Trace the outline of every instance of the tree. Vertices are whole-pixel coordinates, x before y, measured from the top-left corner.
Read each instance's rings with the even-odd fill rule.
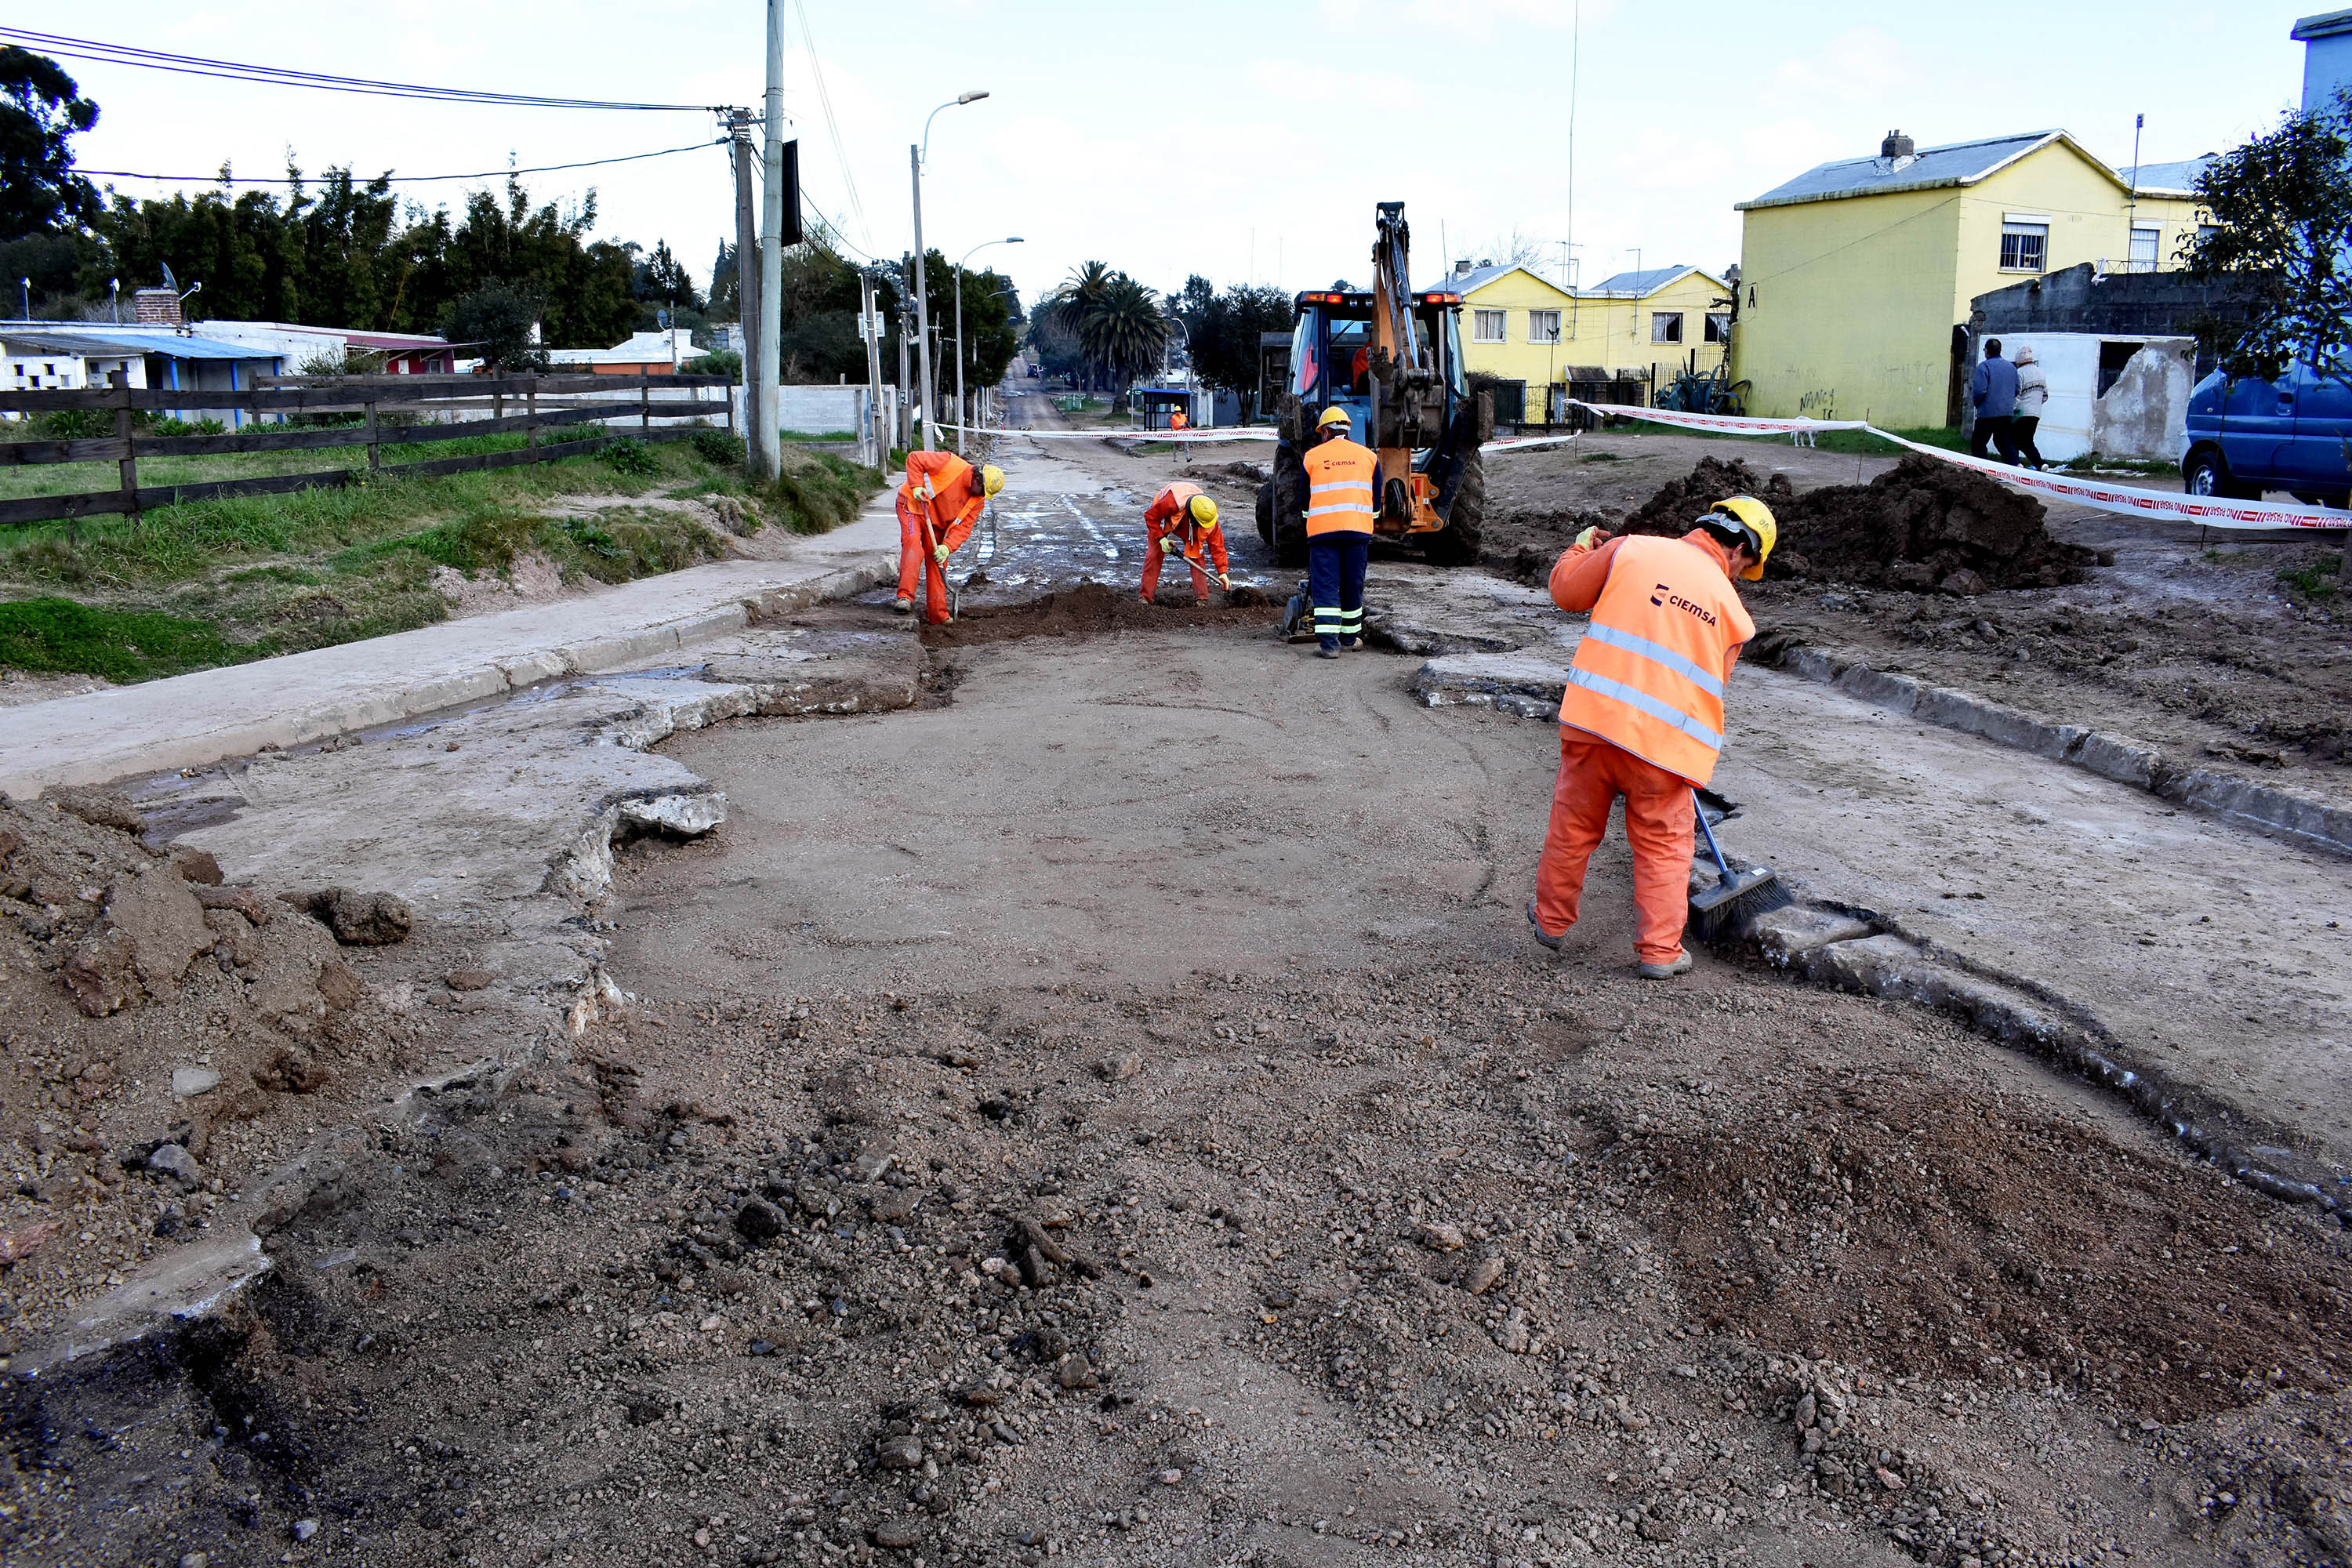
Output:
[[[70,138],[94,125],[100,113],[96,103],[79,95],[78,84],[51,59],[14,46],[0,47],[0,241],[14,240],[41,230],[79,227],[100,209],[98,195],[87,180],[74,173]]]
[[[2296,359],[2310,361],[2325,374],[2352,383],[2352,90],[2343,90],[2325,110],[2287,115],[2277,130],[2225,153],[2206,167],[2195,188],[2211,220],[2180,252],[2189,277],[2222,283],[2245,313],[2243,321],[2209,321],[2200,330],[2230,375],[2274,380]]]
[[[1128,389],[1133,379],[1158,363],[1171,331],[1167,320],[1160,311],[1155,293],[1122,272],[1111,274],[1097,302],[1083,314],[1078,326],[1078,338],[1088,357],[1102,367],[1112,382],[1114,414],[1128,410]]]
[[[1202,381],[1239,395],[1251,416],[1263,416],[1271,411],[1256,407],[1260,369],[1260,339],[1265,332],[1289,332],[1294,314],[1291,296],[1277,287],[1236,285],[1212,298],[1193,332],[1193,363]]]
[[[491,282],[451,303],[439,328],[448,342],[476,346],[488,369],[505,371],[547,370],[551,360],[543,346],[533,341],[533,329],[541,324],[543,306],[534,290],[505,282]]]

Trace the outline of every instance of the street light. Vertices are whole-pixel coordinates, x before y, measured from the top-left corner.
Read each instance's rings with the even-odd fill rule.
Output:
[[[1009,237],[1003,239],[985,242],[966,252],[955,265],[955,339],[958,348],[957,381],[958,384],[958,427],[956,447],[960,456],[964,453],[967,428],[971,416],[967,404],[965,382],[965,365],[968,354],[961,321],[961,284],[963,264],[980,250],[995,245],[1024,243],[1022,237]]]
[[[920,386],[924,450],[936,449],[926,281],[927,268],[921,225],[920,180],[932,121],[945,108],[961,106],[987,98],[990,94],[982,89],[962,92],[955,100],[937,106],[926,119],[921,143],[909,145],[913,196],[914,247],[919,317],[918,321],[920,354]]]

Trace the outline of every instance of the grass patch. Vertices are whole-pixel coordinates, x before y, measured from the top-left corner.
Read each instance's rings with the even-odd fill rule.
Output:
[[[2275,578],[2306,599],[2321,601],[2334,598],[2338,591],[2341,556],[2319,558],[2298,565],[2279,570]]]
[[[787,443],[846,445],[856,442],[858,438],[856,433],[848,431],[826,432],[802,432],[783,431],[779,433],[782,440]]]
[[[136,521],[112,517],[23,529],[0,552],[0,665],[133,680],[348,642],[431,624],[450,613],[436,572],[507,574],[523,553],[547,557],[565,582],[617,584],[723,555],[727,542],[694,511],[627,504],[635,498],[730,495],[751,499],[756,519],[803,533],[822,532],[854,518],[877,485],[873,473],[828,452],[786,449],[784,479],[752,497],[738,467],[711,458],[720,442],[630,442],[618,465],[595,454],[526,468],[365,482],[274,495],[234,497],[155,509]],[[452,447],[510,446],[519,438],[498,437],[406,449],[423,456],[450,456]],[[548,517],[567,497],[599,496],[594,516]]]
[[[226,641],[216,625],[152,611],[128,611],[90,606],[58,595],[0,604],[0,664],[43,673],[95,675],[121,684],[264,657],[275,648],[240,646]]]

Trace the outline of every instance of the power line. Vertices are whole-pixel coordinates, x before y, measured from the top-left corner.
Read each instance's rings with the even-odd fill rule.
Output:
[[[848,199],[848,211],[856,216],[861,231],[870,245],[872,237],[870,226],[864,212],[831,101],[823,69],[814,43],[805,5],[802,0],[794,0],[809,59],[812,78],[844,178]]]
[[[0,26],[0,37],[35,46],[47,53],[72,58],[266,84],[308,88],[357,94],[509,107],[618,110],[709,112],[713,106],[558,98],[481,89],[452,89],[343,77],[175,54]]]
[[[724,139],[664,150],[565,164],[498,170],[467,174],[399,176],[388,174],[380,177],[389,184],[419,183],[481,179],[594,167],[666,156],[726,143]],[[76,169],[79,174],[115,178],[126,178],[183,184],[226,184],[234,185],[278,185],[319,183],[287,177],[244,178],[223,175],[164,175],[126,171]]]

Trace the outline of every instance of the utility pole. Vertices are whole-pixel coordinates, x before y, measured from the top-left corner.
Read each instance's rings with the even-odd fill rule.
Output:
[[[925,258],[921,211],[921,148],[910,143],[910,168],[912,176],[914,260],[920,378],[922,446],[925,450],[937,449],[933,423],[932,371],[929,332]]]
[[[763,216],[761,243],[758,359],[761,416],[754,430],[754,474],[761,479],[774,479],[781,471],[780,404],[781,271],[783,240],[785,188],[782,139],[782,39],[784,0],[768,0],[763,140]]]
[[[739,295],[738,307],[742,382],[744,392],[744,429],[754,433],[773,421],[767,419],[761,394],[755,338],[760,320],[759,263],[750,110],[731,108],[728,121],[736,185],[736,250]],[[757,463],[750,446],[747,442],[747,463]]]
[[[899,424],[903,447],[913,449],[916,442],[914,427],[910,421],[915,411],[912,407],[912,389],[909,379],[910,370],[911,335],[915,327],[914,320],[904,310],[907,279],[902,276],[899,310],[898,356]]]
[[[879,337],[881,327],[875,280],[870,271],[861,268],[859,274],[861,288],[861,326],[866,343],[869,373],[869,397],[866,425],[867,436],[873,444],[874,458],[878,474],[887,477],[889,444],[884,433],[879,412],[881,379]]]

